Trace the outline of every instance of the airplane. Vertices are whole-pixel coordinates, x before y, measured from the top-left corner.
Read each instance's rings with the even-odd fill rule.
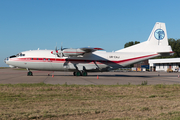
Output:
[[[152,58],[160,56],[169,55],[173,54],[173,52],[171,46],[169,45],[165,23],[157,22],[156,23],[147,41],[113,52],[99,51],[104,49],[100,48],[96,48],[88,47],[74,49],[72,48],[62,48],[58,50],[57,48],[54,50],[33,50],[22,52],[12,56],[8,57],[4,60],[6,64],[10,65],[12,67],[26,68],[28,71],[27,75],[29,76],[33,76],[32,70],[56,71],[72,71],[74,76],[87,76],[89,71],[90,72],[104,72],[117,69],[132,64]]]

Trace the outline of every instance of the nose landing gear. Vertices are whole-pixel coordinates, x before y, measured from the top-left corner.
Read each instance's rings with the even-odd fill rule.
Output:
[[[30,70],[27,74],[27,76],[33,76],[33,74]]]
[[[27,71],[27,76],[33,76],[33,74],[27,67],[28,73]]]

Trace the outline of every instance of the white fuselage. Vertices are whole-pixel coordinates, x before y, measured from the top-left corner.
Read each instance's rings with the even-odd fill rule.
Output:
[[[130,53],[112,52],[98,51],[91,53],[86,53],[86,54],[82,56],[72,57],[57,57],[57,55],[50,54],[52,50],[34,50],[32,51],[27,51],[23,52],[15,57],[9,58],[6,59],[6,64],[17,67],[30,69],[41,70],[61,71],[67,70],[72,71],[80,70],[93,71],[107,71],[115,69],[131,64],[147,59],[158,56],[160,55],[156,53],[140,53]]]

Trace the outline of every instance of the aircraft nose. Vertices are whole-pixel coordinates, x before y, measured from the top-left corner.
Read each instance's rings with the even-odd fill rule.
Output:
[[[4,59],[5,64],[6,63],[6,59]]]
[[[9,59],[8,57],[4,59],[5,64]]]

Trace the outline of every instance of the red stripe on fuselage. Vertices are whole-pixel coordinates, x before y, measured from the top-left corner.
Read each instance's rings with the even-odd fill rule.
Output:
[[[122,63],[131,61],[141,59],[150,57],[158,55],[159,54],[151,54],[153,55],[148,55],[135,58],[126,59],[124,60],[118,61],[116,62],[115,60],[115,63]]]
[[[148,55],[134,58],[126,59],[125,60],[113,61],[106,59],[108,60],[90,60],[80,59],[82,60],[78,59],[70,59],[66,58],[68,59],[53,58],[11,58],[10,61],[15,61],[30,62],[50,62],[59,63],[63,63],[67,61],[67,62],[76,63],[83,63],[94,64],[95,61],[97,65],[98,64],[120,64],[133,61],[136,60],[150,57],[159,55],[157,54],[151,54],[153,55]]]

